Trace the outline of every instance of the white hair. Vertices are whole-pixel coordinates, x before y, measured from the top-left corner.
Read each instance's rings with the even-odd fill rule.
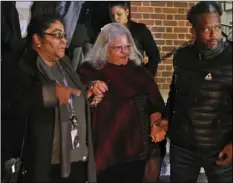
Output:
[[[136,65],[141,65],[143,62],[143,58],[142,56],[136,47],[136,46],[130,32],[129,31],[127,27],[118,23],[109,23],[102,28],[100,33],[93,47],[86,56],[84,60],[84,62],[88,62],[93,65],[94,68],[99,69],[103,68],[104,66],[107,62],[106,58],[108,45],[114,39],[119,36],[125,35],[128,39],[129,44],[133,46],[130,47],[129,58],[129,60],[133,62]]]

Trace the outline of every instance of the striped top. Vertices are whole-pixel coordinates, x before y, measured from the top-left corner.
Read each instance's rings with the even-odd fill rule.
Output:
[[[158,155],[159,157],[159,152],[160,150],[158,145],[152,142],[151,143],[150,132],[150,114],[146,113],[146,108],[148,97],[145,95],[141,95],[134,98],[134,102],[137,108],[139,116],[142,129],[143,150],[138,156],[130,159],[127,161],[144,160],[148,159],[149,155],[149,154],[153,153],[153,155]]]

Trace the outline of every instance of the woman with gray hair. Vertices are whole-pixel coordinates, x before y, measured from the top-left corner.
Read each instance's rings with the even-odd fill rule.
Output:
[[[124,35],[127,37],[129,52],[129,58],[135,65],[139,65],[143,62],[143,58],[140,53],[137,49],[135,45],[134,41],[129,31],[123,27],[123,26],[118,23],[112,23],[104,26],[101,30],[101,32],[97,39],[93,48],[89,53],[85,59],[86,61],[90,61],[90,62],[95,68],[100,69],[108,62],[106,59],[108,46],[111,41],[115,39],[120,35]],[[118,51],[122,48],[120,46],[113,48],[117,51]]]
[[[103,27],[91,51],[87,56],[86,60],[80,68],[79,73],[83,83],[87,83],[98,80],[104,81],[108,85],[108,89],[103,99],[98,106],[92,109],[92,122],[94,145],[94,149],[96,165],[98,175],[97,179],[101,182],[126,181],[142,182],[147,163],[153,149],[158,161],[157,162],[153,174],[158,177],[160,169],[159,164],[159,150],[156,143],[163,140],[166,135],[160,125],[161,113],[164,107],[164,102],[153,78],[141,64],[143,59],[136,47],[129,30],[124,26],[117,23],[110,23]],[[92,90],[98,93],[94,86]],[[150,135],[153,141],[155,143],[151,143]]]

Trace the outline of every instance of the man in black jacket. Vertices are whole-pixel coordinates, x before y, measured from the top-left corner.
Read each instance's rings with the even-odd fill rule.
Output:
[[[17,156],[17,150],[20,149],[21,143],[21,139],[18,134],[23,130],[18,122],[22,119],[18,116],[15,116],[11,113],[7,113],[5,109],[8,107],[8,101],[4,100],[4,97],[7,95],[8,91],[6,86],[9,85],[12,78],[12,73],[16,72],[18,69],[17,65],[19,61],[22,54],[23,40],[21,34],[18,13],[16,7],[16,1],[10,1],[8,2],[1,2],[1,56],[2,60],[1,65],[1,87],[2,85],[1,92],[2,97],[1,104],[1,121],[2,135],[1,133],[2,141],[1,148],[2,171],[3,167],[4,161]],[[12,122],[15,124],[13,128]],[[13,135],[17,134],[16,136]]]
[[[192,26],[192,33],[195,40],[194,44],[179,49],[174,57],[174,72],[166,108],[164,124],[168,121],[168,136],[171,141],[170,153],[171,173],[171,182],[177,183],[186,182],[188,183],[197,181],[198,175],[202,166],[207,176],[209,182],[224,183],[232,182],[232,46],[229,44],[224,44],[222,40],[220,19],[222,12],[220,6],[215,2],[200,2],[194,6],[190,10],[187,17]]]

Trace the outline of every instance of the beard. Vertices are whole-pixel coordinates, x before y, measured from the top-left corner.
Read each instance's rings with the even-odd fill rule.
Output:
[[[217,48],[220,42],[220,40],[214,39],[210,39],[209,41],[208,39],[206,46],[208,50],[213,50]]]
[[[218,40],[213,38],[213,39],[206,40],[205,42],[199,40],[198,42],[197,40],[200,49],[208,51],[215,50],[218,46],[219,45],[221,40]]]
[[[221,53],[223,51],[224,47],[224,42],[221,38],[221,40],[215,40],[217,39],[213,40],[216,41],[214,45],[212,41],[211,44],[201,42],[197,42],[197,48],[199,52],[200,53],[201,53],[203,57],[207,59],[212,58],[217,55]]]

